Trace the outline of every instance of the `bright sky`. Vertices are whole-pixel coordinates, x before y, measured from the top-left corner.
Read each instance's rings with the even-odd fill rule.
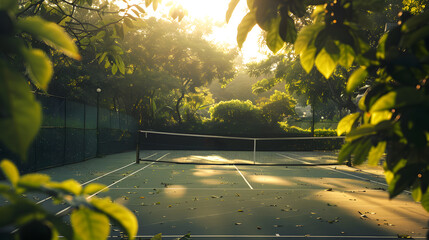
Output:
[[[152,7],[151,5],[148,10],[148,14],[157,16],[168,15],[170,7],[165,5],[173,4],[180,5],[189,12],[187,17],[186,15],[187,20],[210,18],[218,27],[213,28],[213,35],[208,38],[216,43],[228,45],[232,47],[237,47],[236,37],[237,35],[237,28],[242,19],[247,12],[247,1],[241,0],[237,6],[228,24],[225,21],[225,16],[230,0],[164,0],[158,8],[156,12],[151,11]],[[260,45],[258,40],[261,29],[256,25],[253,30],[249,33],[241,51],[244,63],[262,59],[265,57],[264,52],[269,52],[268,48],[263,44],[264,48],[259,50]],[[141,0],[132,0],[128,3],[138,3],[144,8],[144,2]]]

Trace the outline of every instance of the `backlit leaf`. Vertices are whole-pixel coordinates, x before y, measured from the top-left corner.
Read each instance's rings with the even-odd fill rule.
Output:
[[[129,239],[133,239],[137,233],[138,229],[138,223],[136,218],[134,214],[129,210],[121,205],[114,203],[113,204],[109,198],[100,199],[96,198],[91,199],[91,203],[95,208],[104,213],[114,220],[120,224],[122,228],[126,231]]]
[[[386,141],[381,141],[383,142],[378,142],[378,144],[376,146],[372,146],[369,152],[368,161],[369,164],[375,166],[377,166],[379,162],[385,151],[386,147]]]
[[[83,189],[83,194],[91,195],[92,194],[102,191],[104,192],[108,190],[108,189],[105,185],[97,183],[92,183],[88,185]]]
[[[53,74],[53,67],[51,62],[49,58],[43,50],[37,49],[29,49],[23,48],[22,52],[25,59],[26,64],[29,74],[31,78],[37,86],[46,91],[49,83]]]
[[[340,53],[339,64],[344,67],[346,68],[350,68],[352,65],[354,61],[355,52],[351,46],[344,44],[340,44],[339,49],[340,47]]]
[[[4,114],[0,120],[0,141],[9,149],[13,152],[19,155],[22,159],[26,159],[27,155],[27,150],[37,133],[41,124],[41,106],[35,99],[34,95],[30,91],[30,89],[26,81],[22,76],[11,70],[10,66],[1,61],[0,62],[0,105]]]
[[[364,124],[353,130],[346,136],[346,140],[351,141],[355,140],[364,136],[371,135],[375,134],[377,130],[375,126],[376,125],[368,124]]]
[[[284,41],[283,40],[280,36],[279,31],[279,26],[281,19],[282,18],[279,17],[272,19],[270,22],[269,28],[266,39],[267,45],[269,48],[273,53],[277,53],[284,45]]]
[[[36,173],[31,173],[33,174],[28,174],[24,175],[19,179],[18,184],[19,187],[30,188],[38,188],[42,185],[50,181],[50,179],[49,175]]]
[[[429,212],[429,190],[427,191],[426,192],[426,193],[422,195],[421,199],[421,203],[424,209]]]
[[[414,87],[404,87],[399,89],[391,91],[381,97],[371,106],[370,111],[371,112],[379,111],[388,110],[395,108],[399,108],[426,102],[428,100],[421,91],[417,91]]]
[[[51,182],[47,185],[50,187],[57,189],[62,190],[75,195],[80,195],[82,190],[82,186],[75,180],[74,179],[70,179],[59,183],[57,182]]]
[[[315,24],[308,25],[303,28],[298,34],[297,38],[294,45],[295,52],[299,54],[312,44],[315,36],[323,29],[324,25],[325,24],[317,23],[313,23]]]
[[[113,64],[111,71],[114,76],[117,72],[118,70],[118,65],[117,64]]]
[[[0,166],[4,174],[7,179],[12,185],[12,186],[16,187],[20,177],[19,172],[16,166],[10,160],[6,159],[5,159],[1,161]]]
[[[316,47],[312,46],[305,49],[305,50],[301,52],[300,57],[300,61],[301,65],[303,68],[309,74],[314,65],[315,59],[315,55],[317,51]]]
[[[346,133],[346,134],[350,132],[354,124],[359,117],[360,115],[360,113],[354,113],[349,115],[348,115],[340,120],[337,127],[337,132],[338,136],[342,135],[342,134]]]
[[[349,78],[348,80],[346,89],[348,93],[349,93],[353,92],[356,88],[364,82],[368,74],[368,73],[365,67],[360,67],[359,69],[355,70]]]
[[[75,238],[81,240],[107,239],[110,230],[109,221],[108,217],[103,214],[93,211],[85,207],[82,207],[72,212],[70,217],[73,229],[75,234]]]
[[[228,23],[230,19],[235,8],[239,2],[241,0],[231,0],[229,4],[228,9],[226,13],[226,23]]]
[[[78,52],[78,48],[68,34],[58,25],[52,22],[48,22],[37,16],[22,18],[17,21],[16,27],[21,30],[30,33],[43,40],[49,45],[63,52],[68,56],[77,60],[82,59]]]
[[[315,64],[320,73],[327,79],[329,78],[335,69],[337,65],[337,63],[331,55],[324,49],[322,49],[317,56],[315,60]]]
[[[239,47],[241,48],[243,44],[246,39],[248,34],[256,24],[256,22],[255,13],[251,11],[244,16],[242,20],[238,26],[237,31],[237,42]]]
[[[151,238],[151,240],[162,240],[162,233],[160,233]]]

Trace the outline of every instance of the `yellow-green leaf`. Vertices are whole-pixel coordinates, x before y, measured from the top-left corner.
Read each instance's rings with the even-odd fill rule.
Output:
[[[314,65],[315,59],[315,55],[317,51],[316,47],[312,46],[311,46],[302,51],[300,55],[300,61],[301,65],[306,72],[309,74]]]
[[[97,183],[92,183],[88,185],[83,189],[83,194],[91,195],[92,194],[99,192],[104,192],[108,190],[108,189],[105,185]]]
[[[85,207],[82,207],[77,210],[73,211],[70,218],[71,218],[72,227],[73,227],[76,239],[83,240],[108,239],[107,238],[110,230],[109,221],[108,217],[101,213],[93,211]]]
[[[325,49],[322,49],[317,56],[315,60],[315,64],[320,73],[327,79],[329,78],[335,69],[337,65],[337,63]]]
[[[117,72],[118,70],[118,65],[117,64],[113,64],[112,67],[111,71],[114,76]]]
[[[358,86],[364,82],[368,74],[366,67],[360,67],[359,69],[355,70],[349,78],[348,80],[346,89],[348,93],[350,93],[354,91]]]
[[[428,102],[428,98],[421,91],[417,91],[414,87],[405,87],[392,91],[384,95],[377,100],[371,107],[370,112],[374,112],[378,111],[389,110],[395,108],[404,107]]]
[[[82,191],[82,187],[77,181],[73,179],[69,179],[59,183],[57,182],[52,182],[48,183],[48,186],[57,189],[62,190],[75,195],[80,195]]]
[[[294,46],[295,52],[298,54],[302,54],[300,53],[308,48],[313,42],[314,37],[323,29],[324,25],[325,24],[317,23],[313,23],[315,24],[308,25],[305,27],[299,32],[296,40]]]
[[[228,9],[226,13],[226,23],[228,23],[230,19],[235,8],[239,2],[241,0],[231,0],[229,4]]]
[[[386,141],[385,141],[377,143],[377,146],[372,146],[369,152],[368,161],[369,164],[375,166],[377,166],[380,159],[383,155],[385,151],[386,145]]]
[[[15,0],[1,0],[0,3],[0,10],[10,11],[15,10],[15,9],[17,5],[17,1]]]
[[[162,233],[160,233],[151,238],[151,240],[162,240]]]
[[[355,57],[355,53],[353,49],[350,45],[344,44],[340,44],[339,49],[340,49],[340,53],[339,64],[346,68],[350,68],[352,65],[354,61]]]
[[[5,159],[1,161],[0,166],[4,174],[7,179],[12,185],[12,186],[16,187],[20,177],[18,170],[14,163],[7,159]]]
[[[248,34],[253,28],[256,24],[256,20],[255,13],[252,11],[251,11],[244,16],[242,20],[238,26],[237,31],[237,42],[239,47],[241,48],[243,44],[246,39]]]
[[[18,184],[19,187],[30,188],[37,188],[46,183],[50,181],[50,179],[49,175],[36,173],[31,173],[33,174],[28,174],[24,175],[19,179]]]
[[[22,51],[30,77],[37,86],[46,91],[49,83],[53,74],[53,67],[51,62],[49,58],[43,50],[37,49],[29,49],[23,48]]]
[[[346,134],[350,132],[354,124],[359,117],[360,115],[360,113],[354,113],[349,115],[348,115],[341,119],[337,127],[337,132],[338,136],[342,135],[342,134],[346,133]]]
[[[39,130],[41,123],[41,105],[36,101],[34,96],[31,92],[26,80],[19,74],[13,71],[11,67],[2,61],[0,61],[0,106],[2,106],[1,112],[3,116],[0,119],[0,141],[9,149],[13,152],[19,155],[24,161],[27,156],[27,150]]]
[[[78,49],[74,42],[68,34],[58,25],[52,22],[48,22],[37,16],[30,17],[22,18],[17,21],[16,28],[29,33],[43,40],[49,45],[63,52],[68,56],[75,59],[80,60],[81,58],[78,52]]]
[[[122,228],[126,231],[129,239],[134,239],[137,233],[138,229],[138,223],[136,218],[134,214],[129,210],[123,206],[112,202],[109,198],[102,198],[104,199],[96,198],[91,199],[91,203],[95,208],[104,213],[114,220],[120,224]]]
[[[267,34],[266,41],[267,45],[269,48],[273,53],[277,53],[284,45],[285,44],[279,33],[279,26],[281,19],[280,15],[278,17],[271,19],[269,25],[269,29]]]

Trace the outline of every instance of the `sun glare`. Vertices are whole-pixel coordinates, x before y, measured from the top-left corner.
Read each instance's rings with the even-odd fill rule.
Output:
[[[242,19],[245,15],[247,11],[247,3],[243,0],[237,5],[228,24],[225,22],[225,16],[230,0],[169,0],[161,2],[164,3],[158,7],[157,11],[152,11],[152,8],[147,9],[148,15],[158,17],[167,16],[171,7],[176,6],[180,6],[188,12],[186,18],[190,21],[198,19],[207,19],[213,22],[215,26],[211,35],[206,38],[214,43],[225,45],[230,48],[237,47],[236,37],[237,35],[237,28]],[[244,63],[261,60],[266,57],[264,53],[268,52],[267,46],[260,50],[258,41],[261,31],[259,27],[255,26],[253,30],[248,34],[247,39],[240,52]],[[129,0],[128,4],[138,4],[144,7],[144,0]],[[121,1],[117,1],[117,5],[121,7],[127,6]]]

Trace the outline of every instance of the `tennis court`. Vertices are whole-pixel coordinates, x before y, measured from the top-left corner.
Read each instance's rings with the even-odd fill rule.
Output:
[[[110,190],[98,196],[110,196],[114,201],[125,205],[135,213],[139,222],[138,239],[147,239],[161,232],[164,239],[173,239],[190,232],[193,239],[393,239],[412,237],[416,239],[424,239],[426,235],[428,215],[421,206],[413,201],[409,193],[405,193],[392,200],[388,199],[384,177],[371,171],[361,170],[343,165],[328,165],[336,161],[335,151],[246,151],[194,150],[151,150],[139,149],[140,162],[136,164],[136,152],[121,153],[94,159],[88,161],[42,171],[51,175],[54,180],[77,179],[83,184],[98,182],[109,186]],[[118,227],[112,226],[111,239],[117,239],[123,236]],[[278,166],[260,165],[251,165],[260,162],[278,163]],[[62,211],[64,206],[55,206],[54,211]],[[50,204],[40,197],[41,204]],[[214,161],[222,164],[214,165],[209,163]],[[194,164],[199,161],[205,162],[208,164]],[[173,162],[189,163],[179,164]]]

